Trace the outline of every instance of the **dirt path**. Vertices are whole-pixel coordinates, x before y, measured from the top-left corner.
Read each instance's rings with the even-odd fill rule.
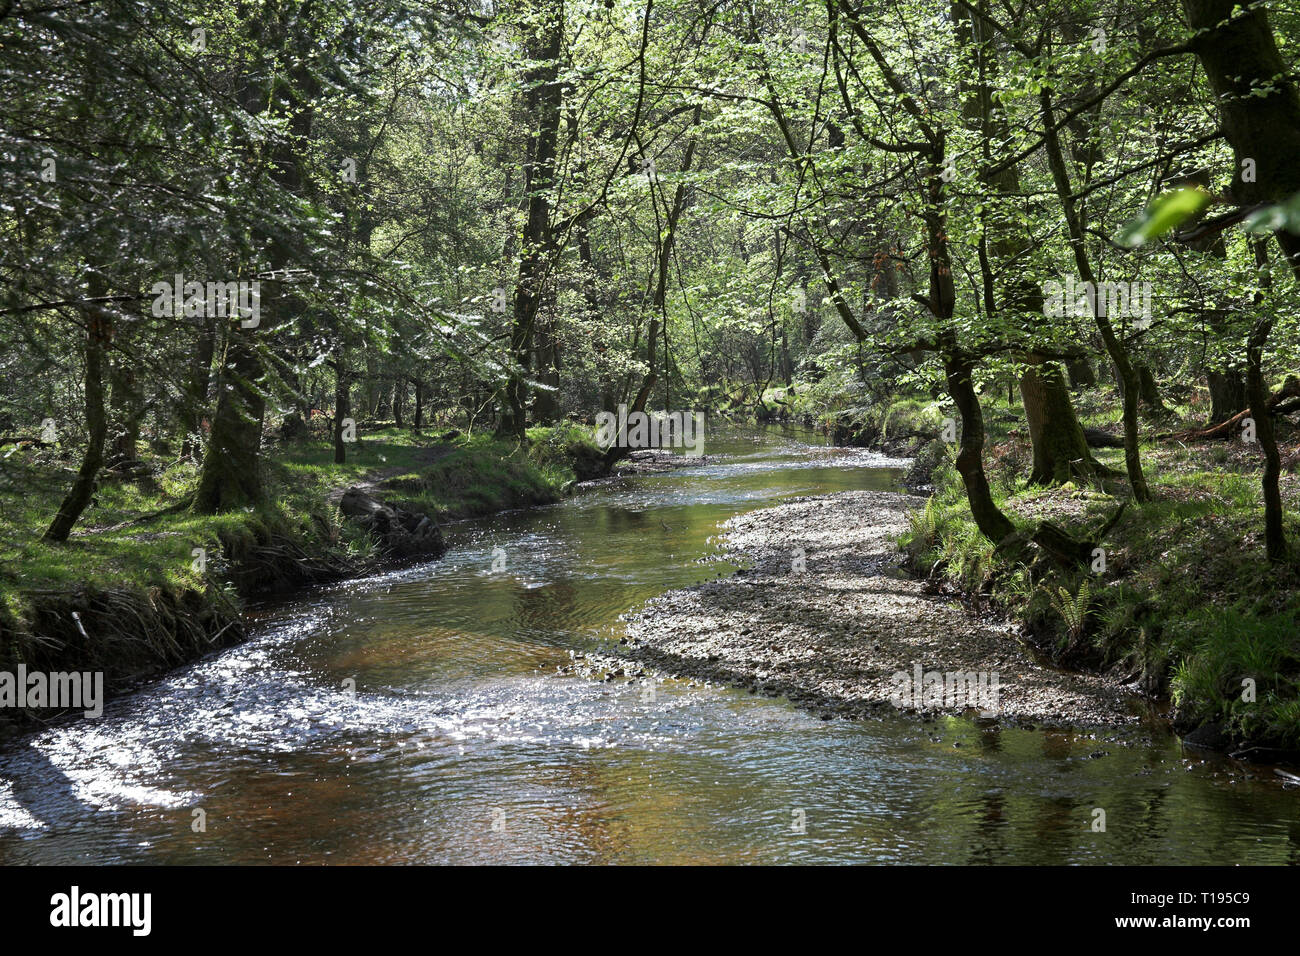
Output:
[[[1008,629],[976,622],[953,600],[925,593],[922,584],[903,575],[893,542],[906,525],[905,511],[924,505],[924,498],[866,491],[805,498],[737,517],[723,525],[729,559],[749,567],[726,579],[668,592],[628,617],[627,657],[663,673],[743,686],[770,696],[784,696],[821,714],[852,716],[891,710],[906,697],[905,708],[948,713],[979,711],[1008,722],[1060,725],[1128,724],[1137,720],[1127,692],[1097,676],[1063,673],[1033,662]],[[964,692],[961,683],[939,692],[923,675],[932,672],[984,672],[989,684],[978,698]],[[917,685],[917,695],[931,687],[930,696],[912,696],[903,689]],[[909,675],[912,684],[900,681],[899,672]]]
[[[325,499],[336,506],[349,488],[358,488],[364,493],[373,495],[382,490],[381,486],[389,479],[412,470],[405,466],[392,466],[371,471],[358,480],[345,483],[330,490]],[[453,451],[456,446],[451,444],[436,444],[419,450],[414,454],[417,466],[424,467],[435,463]]]

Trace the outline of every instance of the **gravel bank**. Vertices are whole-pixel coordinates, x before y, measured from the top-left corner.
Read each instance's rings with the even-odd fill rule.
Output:
[[[823,716],[859,716],[896,708],[934,713],[977,713],[1010,723],[1067,726],[1133,723],[1138,719],[1125,690],[1094,675],[1066,674],[1033,662],[1009,628],[975,621],[953,600],[929,594],[902,571],[894,541],[905,526],[905,511],[924,505],[924,499],[901,494],[862,491],[804,498],[734,518],[723,526],[727,557],[745,567],[730,578],[668,592],[626,617],[628,640],[621,653],[642,666],[675,676],[729,684],[771,696],[783,696]],[[943,690],[923,674],[983,672],[988,682],[981,695],[949,678]]]

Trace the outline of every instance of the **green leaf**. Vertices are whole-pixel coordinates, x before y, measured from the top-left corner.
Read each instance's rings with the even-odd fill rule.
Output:
[[[1116,242],[1130,248],[1136,248],[1151,240],[1164,235],[1205,210],[1213,199],[1205,190],[1196,187],[1186,187],[1159,196],[1137,217],[1126,224],[1116,236]]]
[[[1283,203],[1264,207],[1251,214],[1243,223],[1243,227],[1246,231],[1254,233],[1275,232],[1283,229],[1300,234],[1300,192]]]

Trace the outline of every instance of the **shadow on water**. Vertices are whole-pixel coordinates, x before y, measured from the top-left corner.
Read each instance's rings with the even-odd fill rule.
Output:
[[[715,560],[718,525],[730,516],[798,495],[897,486],[898,466],[861,451],[827,448],[810,435],[772,429],[710,436],[708,464],[586,489],[560,505],[447,527],[450,550],[443,560],[311,592],[256,612],[256,638],[110,704],[101,720],[48,728],[0,749],[0,862],[313,863],[338,862],[536,862],[1287,863],[1300,859],[1297,794],[1224,762],[1188,758],[1171,737],[1140,728],[1083,733],[1000,729],[954,718],[925,722],[894,715],[859,722],[823,721],[784,703],[726,689],[666,681],[652,690],[623,678],[600,682],[555,673],[572,651],[603,648],[620,634],[618,616],[658,593],[729,572]],[[1091,829],[1097,808],[1106,812],[1106,832]]]
[[[0,773],[6,784],[5,795],[20,814],[28,818],[36,828],[46,828],[64,821],[89,820],[96,808],[80,799],[78,785],[55,764],[41,747],[37,746],[31,737],[17,744],[0,765]]]

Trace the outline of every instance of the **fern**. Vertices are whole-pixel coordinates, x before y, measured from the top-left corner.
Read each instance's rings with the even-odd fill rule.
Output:
[[[1077,595],[1072,596],[1065,587],[1058,587],[1056,595],[1049,592],[1051,605],[1066,624],[1067,632],[1071,640],[1076,640],[1081,637],[1086,626],[1091,594],[1089,579],[1085,577],[1081,582]]]
[[[932,498],[927,500],[916,521],[914,527],[927,544],[932,546],[938,537],[938,529],[939,523],[937,509]]]

